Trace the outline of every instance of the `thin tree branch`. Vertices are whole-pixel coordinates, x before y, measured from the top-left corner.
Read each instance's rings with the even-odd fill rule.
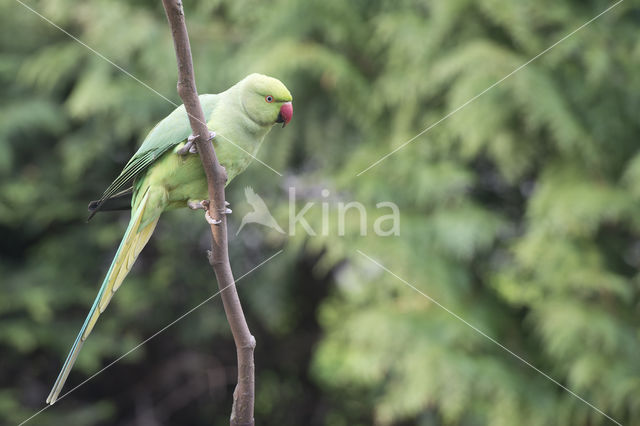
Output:
[[[225,195],[224,189],[227,179],[226,171],[219,163],[212,143],[209,143],[209,132],[196,89],[190,45],[181,0],[162,0],[172,33],[178,66],[178,77],[177,90],[186,108],[193,134],[197,135],[194,140],[206,174],[210,201],[209,214],[212,219],[220,221],[219,225],[211,225],[212,240],[212,249],[209,253],[209,261],[214,270],[220,290],[226,288],[221,294],[225,311],[236,344],[238,368],[238,381],[234,394],[234,399],[230,421],[231,426],[254,426],[254,389],[255,385],[253,352],[256,343],[248,328],[237,293],[229,261],[228,252]]]

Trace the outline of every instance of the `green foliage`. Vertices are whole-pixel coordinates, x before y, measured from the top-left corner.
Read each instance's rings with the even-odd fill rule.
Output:
[[[360,176],[359,172],[461,106],[612,4],[604,1],[577,2],[481,0],[419,1],[203,1],[184,2],[200,93],[221,91],[252,71],[281,77],[294,94],[295,118],[285,130],[274,129],[258,157],[286,175],[283,179],[257,163],[231,184],[227,195],[234,207],[230,235],[234,235],[246,210],[241,188],[251,185],[265,200],[281,225],[289,221],[288,186],[296,186],[300,210],[307,201],[316,204],[305,217],[319,235],[286,237],[251,224],[229,242],[234,271],[238,277],[281,248],[285,252],[237,283],[257,342],[257,421],[261,424],[383,424],[536,425],[606,424],[608,420],[358,253],[358,249],[622,423],[635,424],[640,420],[639,249],[640,166],[637,7],[625,1]],[[84,225],[86,202],[97,197],[119,172],[150,128],[174,107],[14,1],[0,1],[0,203],[1,351],[0,423],[17,424],[39,409],[93,298],[126,224],[127,214],[102,215]],[[219,298],[213,300],[36,418],[30,424],[222,424],[227,421],[236,359]],[[205,222],[194,212],[180,211],[163,216],[155,236],[82,350],[67,391],[216,291],[203,253],[208,244]],[[28,4],[176,103],[173,46],[160,2],[40,0]],[[375,237],[371,228],[379,201],[393,201],[401,208],[400,237]],[[337,203],[356,200],[368,206],[368,236],[361,236],[357,212],[350,211],[343,236],[337,236]],[[321,234],[323,201],[332,213],[328,233]]]

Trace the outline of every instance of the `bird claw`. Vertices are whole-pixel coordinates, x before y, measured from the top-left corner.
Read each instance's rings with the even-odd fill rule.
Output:
[[[198,210],[200,209],[205,210],[205,218],[208,223],[212,225],[219,225],[223,221],[214,219],[209,215],[210,200],[203,200],[201,201],[188,201],[187,206],[193,210]],[[224,201],[225,207],[226,208],[218,210],[221,215],[227,215],[232,213],[232,210],[226,207],[230,205],[227,201]]]
[[[218,225],[222,223],[222,220],[216,220],[211,217],[207,209],[205,212],[205,218],[207,222],[211,225]]]
[[[210,205],[210,201],[208,200],[202,200],[200,201],[188,201],[187,204],[188,207],[193,210],[208,210]],[[230,202],[224,201],[225,207],[223,211],[221,208],[220,213],[223,214],[232,214],[232,210],[227,206],[230,206]]]
[[[195,139],[200,135],[191,135],[187,137],[187,141],[184,146],[177,151],[177,155],[185,155],[189,153],[193,154],[197,154],[197,146],[195,143]],[[214,139],[217,133],[210,131],[207,141]]]
[[[175,152],[179,155],[183,156],[189,153],[193,146],[194,147],[195,147],[194,143],[191,141],[187,141],[187,143],[181,148],[177,151]]]
[[[225,200],[224,203],[224,209],[220,209],[220,213],[223,214],[227,215],[232,213],[232,210],[229,208],[230,204],[229,202]]]

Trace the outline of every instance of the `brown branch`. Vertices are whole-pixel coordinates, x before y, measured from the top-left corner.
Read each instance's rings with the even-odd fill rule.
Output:
[[[217,225],[210,225],[213,239],[209,260],[214,270],[218,282],[225,311],[235,342],[238,361],[238,381],[234,394],[234,399],[230,421],[231,426],[254,425],[253,413],[254,409],[254,390],[255,386],[253,352],[256,341],[249,331],[237,293],[228,255],[225,196],[224,190],[227,179],[226,171],[219,163],[212,143],[208,142],[209,130],[206,125],[206,120],[197,94],[190,47],[181,0],[162,0],[172,33],[178,66],[178,77],[177,90],[186,108],[193,134],[198,135],[194,140],[206,174],[210,201],[209,214],[212,219],[222,221]]]

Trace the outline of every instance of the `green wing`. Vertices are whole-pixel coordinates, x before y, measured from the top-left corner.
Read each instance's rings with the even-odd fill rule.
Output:
[[[149,133],[138,150],[125,166],[121,173],[109,186],[104,192],[99,200],[93,203],[88,220],[92,218],[101,208],[106,201],[115,195],[126,185],[142,172],[146,170],[153,162],[167,151],[185,140],[191,133],[191,129],[184,105],[181,105],[156,125]],[[209,119],[219,98],[215,95],[206,94],[199,96],[205,116]]]

